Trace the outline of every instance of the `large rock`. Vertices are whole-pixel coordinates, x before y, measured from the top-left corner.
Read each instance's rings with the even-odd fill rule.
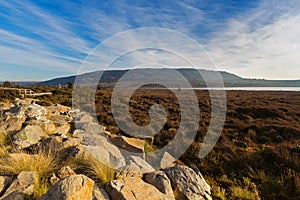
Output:
[[[24,102],[15,103],[15,106],[10,109],[9,112],[10,113],[18,118],[22,118],[24,117],[30,119],[34,119],[39,120],[45,117],[45,116],[47,112],[45,108],[41,106],[31,102],[23,101]]]
[[[56,124],[62,124],[71,123],[72,119],[72,118],[66,115],[50,115],[48,118],[48,120]]]
[[[132,177],[128,178],[111,181],[107,184],[105,188],[111,199],[116,200],[173,200],[173,198],[169,197],[169,196],[162,193],[155,187],[153,185],[146,183],[141,179],[137,177]]]
[[[93,117],[87,114],[83,114],[82,116],[78,117],[78,121],[81,122],[92,123],[94,119],[93,118]]]
[[[93,196],[92,200],[110,200],[109,196],[106,191],[102,188],[98,188],[97,186],[94,186],[93,192]]]
[[[12,181],[12,178],[7,176],[0,176],[0,194],[6,190],[8,188]]]
[[[56,127],[54,123],[49,121],[45,122],[35,122],[35,124],[40,126],[47,135],[50,135],[56,133]]]
[[[120,168],[118,173],[117,176],[118,178],[137,177],[142,178],[144,173],[147,173],[155,171],[155,169],[148,163],[143,159],[140,157],[135,156],[131,156],[131,157],[127,159],[127,163],[124,167]]]
[[[205,189],[204,190],[207,192],[205,193],[211,194],[211,188],[209,184],[208,186],[208,184],[205,180],[200,171],[196,166],[191,166],[191,169],[193,169],[195,173],[199,176],[202,181],[201,182],[201,187]]]
[[[128,164],[124,167],[124,171],[140,173],[147,173],[155,171],[155,170],[150,164],[140,157],[136,156],[131,156],[126,160],[128,160],[127,162]]]
[[[66,114],[72,109],[69,107],[58,104],[56,104],[49,106],[45,107],[47,111],[47,114],[50,115],[57,115]]]
[[[103,130],[104,130],[103,126],[100,125],[96,123],[79,122],[78,122],[76,123],[75,124],[75,125],[78,130],[82,130],[87,133],[90,134],[100,134],[104,135]]]
[[[7,116],[3,122],[0,122],[0,132],[3,133],[13,133],[17,132],[21,130],[24,122],[25,122],[26,118],[25,117],[21,118],[19,118],[12,116]]]
[[[26,118],[39,120],[43,119],[47,112],[45,108],[39,105],[35,104],[28,104],[30,105],[26,105],[22,106],[18,114],[19,115],[25,115],[26,117]]]
[[[55,183],[50,189],[47,193],[40,197],[39,200],[92,200],[92,196],[94,184],[94,181],[87,177],[83,175],[72,175]]]
[[[124,158],[120,152],[116,147],[108,145],[109,144],[105,144],[102,146],[95,146],[87,145],[89,146],[81,145],[77,146],[76,151],[76,157],[89,158],[93,157],[92,158],[96,159],[102,163],[113,168],[117,169],[121,168],[126,165],[125,159]]]
[[[45,119],[46,114],[47,112],[45,108],[41,106],[34,103],[24,102],[22,103],[16,103],[16,105],[9,110],[8,111],[7,116],[9,116],[10,115],[20,119],[23,118],[29,120],[40,120]]]
[[[82,141],[78,138],[68,137],[64,137],[61,135],[57,134],[56,135],[52,135],[48,138],[45,138],[40,141],[34,148],[36,151],[37,152],[52,152],[54,151],[58,153],[62,159],[70,156],[70,154],[72,154],[76,148],[76,146],[80,144],[81,142]]]
[[[212,199],[210,195],[211,193],[211,189],[203,178],[199,171],[196,172],[191,168],[184,166],[176,165],[176,166],[168,168],[167,167],[164,171],[168,177],[171,182],[172,188],[174,192],[178,195],[178,199],[193,200],[210,200]]]
[[[33,194],[35,185],[37,178],[37,174],[34,172],[30,172],[24,171],[20,173],[17,178],[10,186],[6,191],[4,195],[0,198],[2,199],[5,200],[9,200],[22,199],[23,200],[28,198]]]
[[[15,106],[13,105],[15,104],[9,103],[0,103],[0,110],[2,111],[6,111]]]
[[[83,134],[78,134],[82,141],[82,145],[77,146],[77,154],[78,156],[83,155],[83,156],[87,155],[91,155],[102,163],[112,167],[113,168],[118,169],[126,165],[125,159],[118,148],[114,145],[109,142],[105,137],[101,135],[95,134],[81,133]]]
[[[149,173],[144,175],[144,181],[154,186],[161,192],[169,196],[171,197],[169,198],[174,198],[174,196],[170,181],[169,179],[164,172],[160,171],[154,171],[156,172]]]
[[[29,125],[22,129],[21,131],[14,135],[14,139],[13,143],[16,145],[20,146],[22,148],[26,148],[34,144],[37,144],[45,135],[45,134],[40,126],[34,125]]]
[[[123,136],[112,136],[110,140],[112,141],[112,143],[121,148],[122,148],[127,151],[135,153],[144,153],[144,144],[145,144],[144,140],[133,138],[131,138]]]
[[[60,134],[65,135],[70,132],[71,127],[70,124],[66,123],[68,124],[63,124],[57,127],[55,131],[55,133],[59,133]]]
[[[82,145],[89,146],[100,146],[107,143],[113,146],[107,139],[103,133],[103,135],[99,134],[95,134],[86,132],[85,131],[81,132],[75,131],[77,132],[77,136],[75,136],[81,139],[81,141]]]
[[[160,168],[166,168],[171,166],[175,164],[174,163],[176,160],[174,157],[167,152],[166,151],[160,161]]]

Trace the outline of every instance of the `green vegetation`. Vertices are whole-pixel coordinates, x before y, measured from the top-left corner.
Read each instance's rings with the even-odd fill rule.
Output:
[[[19,92],[20,91],[14,90],[1,90],[0,88],[0,102],[10,102],[15,100],[15,98],[22,98],[22,97]]]
[[[225,189],[220,187],[216,187],[215,189],[214,187],[213,197],[220,200],[224,200],[228,199],[226,197],[226,191]]]

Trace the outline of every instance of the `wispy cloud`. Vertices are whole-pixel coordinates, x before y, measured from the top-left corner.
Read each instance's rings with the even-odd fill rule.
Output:
[[[156,10],[147,6],[131,5],[120,2],[115,3],[115,12],[108,13],[103,10],[96,4],[85,4],[80,7],[72,3],[68,6],[74,8],[76,13],[71,20],[55,14],[29,1],[12,1],[6,2],[1,2],[0,6],[9,12],[0,15],[6,22],[9,28],[5,27],[0,31],[0,36],[4,40],[0,41],[1,64],[13,64],[56,71],[75,73],[83,60],[96,45],[108,37],[120,32],[136,27],[151,26],[160,26],[173,28],[188,32],[188,26],[180,18],[185,17],[188,24],[195,24],[193,21],[200,18],[200,11],[182,3],[175,5],[178,7],[185,7],[192,11],[181,9],[181,14],[176,14],[177,10],[171,9],[174,7],[164,4],[162,8]],[[183,11],[193,13],[189,18]],[[127,45],[124,39],[124,43],[119,45]]]
[[[72,31],[71,26],[73,22],[67,21],[46,11],[30,2],[18,1],[0,2],[0,6],[5,8],[11,13],[3,13],[1,17],[5,19],[5,23],[2,29],[0,29],[1,44],[0,53],[0,61],[2,66],[6,64],[12,64],[26,67],[27,66],[39,69],[54,71],[60,71],[64,72],[75,73],[80,64],[82,58],[91,50],[91,46],[87,41],[82,38],[78,37],[74,31]]]
[[[61,17],[53,15],[44,9],[33,4],[33,3],[22,1],[16,1],[12,0],[5,4],[13,12],[20,13],[17,15],[12,16],[10,15],[6,16],[15,26],[19,27],[28,31],[33,35],[39,36],[48,42],[53,45],[59,45],[64,48],[68,49],[67,48],[85,53],[89,52],[90,48],[87,41],[79,37],[72,29],[72,24],[75,22],[68,21]]]
[[[216,63],[223,69],[235,72],[246,77],[257,77],[275,79],[289,78],[290,79],[299,79],[299,70],[300,62],[299,58],[300,46],[300,4],[296,2],[291,3],[279,1],[266,1],[257,8],[236,19],[228,20],[227,27],[222,32],[216,33],[210,43],[206,46]]]
[[[77,72],[83,59],[89,54],[92,49],[107,38],[122,31],[142,27],[160,27],[172,29],[183,33],[203,44],[210,54],[219,68],[225,70],[249,77],[280,78],[298,78],[300,61],[298,60],[300,47],[299,41],[300,29],[300,2],[294,1],[263,0],[224,2],[204,0],[164,1],[90,1],[86,2],[76,1],[69,2],[53,1],[45,3],[44,1],[22,1],[12,0],[0,2],[0,18],[1,22],[0,29],[0,67],[15,65],[49,71],[66,74],[73,74]],[[139,63],[157,61],[163,63],[168,63],[177,67],[185,64],[174,56],[166,52],[147,50],[139,51],[127,55],[127,64],[123,57],[113,64],[118,65],[129,66],[132,63]],[[120,47],[129,47],[137,42],[145,42],[149,37],[132,38],[124,38],[115,42],[109,52],[113,54],[118,52]],[[174,38],[174,45],[182,50],[190,59],[199,60],[199,52],[189,49],[183,41]],[[94,62],[107,59],[106,54],[98,55]],[[160,37],[160,41],[169,41],[171,36],[165,35]],[[199,62],[199,67],[203,68],[207,67],[207,63]],[[14,75],[12,69],[7,68],[12,76]],[[0,75],[0,80],[6,78]],[[101,63],[94,63],[95,67]]]

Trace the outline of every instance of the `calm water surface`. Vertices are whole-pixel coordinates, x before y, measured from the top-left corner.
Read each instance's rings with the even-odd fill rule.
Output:
[[[300,87],[227,87],[223,89],[224,90],[237,90],[254,91],[300,91]],[[222,88],[194,88],[197,90],[220,90],[220,89],[222,90]]]

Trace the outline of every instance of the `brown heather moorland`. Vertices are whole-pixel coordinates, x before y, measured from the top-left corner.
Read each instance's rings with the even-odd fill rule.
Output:
[[[196,165],[203,173],[214,190],[214,198],[219,199],[299,199],[300,189],[300,92],[277,92],[255,91],[227,91],[227,113],[224,128],[217,144],[207,157],[203,159],[198,159],[198,152],[209,125],[210,117],[210,106],[209,93],[205,91],[197,91],[201,118],[197,135],[189,150],[179,160],[188,165]],[[179,104],[172,92],[165,90],[139,90],[132,96],[130,104],[131,115],[137,124],[142,125],[149,123],[150,119],[147,114],[150,106],[156,103],[161,103],[165,108],[168,114],[168,120],[163,129],[155,136],[154,149],[164,146],[173,138],[180,123]],[[97,93],[96,103],[100,123],[105,124],[111,132],[123,134],[115,124],[112,116],[109,102],[111,91],[102,90]]]

